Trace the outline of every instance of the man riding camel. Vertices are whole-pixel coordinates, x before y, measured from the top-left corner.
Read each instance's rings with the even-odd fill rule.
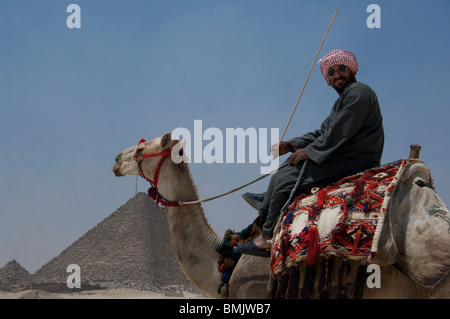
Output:
[[[282,208],[288,199],[291,191],[293,189],[305,160],[309,159],[296,193],[298,193],[310,188],[335,182],[342,178],[380,165],[384,142],[384,135],[381,112],[375,92],[367,85],[356,81],[355,75],[358,71],[358,63],[354,55],[347,50],[335,49],[328,53],[320,62],[320,70],[328,85],[334,88],[339,96],[333,106],[329,116],[324,120],[319,129],[273,146],[279,148],[279,155],[283,155],[289,152],[293,153],[286,161],[289,165],[283,167],[271,177],[267,190],[263,195],[247,193],[242,196],[255,207],[260,207],[258,212],[262,219],[262,234],[250,242],[238,245],[234,249],[240,253],[266,257],[270,256],[271,239]]]

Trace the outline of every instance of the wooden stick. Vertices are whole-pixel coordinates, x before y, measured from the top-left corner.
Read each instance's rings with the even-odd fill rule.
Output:
[[[181,202],[165,201],[176,204],[180,206],[193,205],[197,205],[214,199],[219,198],[234,192],[241,189],[262,179],[270,175],[276,171],[276,170],[280,169],[289,163],[285,163],[279,167],[279,168],[252,181],[248,183],[225,193],[209,198],[192,201],[186,202]],[[299,97],[292,113],[288,122],[280,139],[280,143],[284,136],[292,118],[298,105],[311,73],[313,69],[326,37],[337,14],[339,8],[337,8],[329,25],[327,29],[313,63],[304,84]],[[306,161],[304,167],[306,166]]]
[[[295,106],[289,119],[282,135],[280,139],[280,144],[285,134],[295,112],[303,93],[305,88],[313,69],[324,42],[333,22],[338,12],[339,8],[337,8],[329,25],[324,36],[316,55],[313,63],[311,67],[302,89]]]

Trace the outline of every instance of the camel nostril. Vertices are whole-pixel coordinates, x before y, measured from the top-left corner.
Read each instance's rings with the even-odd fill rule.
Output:
[[[115,161],[117,162],[121,160],[122,158],[122,153],[120,153],[116,156]]]

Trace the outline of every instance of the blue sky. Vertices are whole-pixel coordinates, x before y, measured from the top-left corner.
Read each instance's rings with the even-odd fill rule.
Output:
[[[450,94],[446,84],[450,65],[448,58],[450,46],[448,42],[450,2],[446,0],[422,1],[268,1],[262,0],[196,1],[112,1],[54,0],[26,1],[0,0],[0,143],[2,154],[0,169],[0,267],[15,258],[31,274],[135,195],[135,177],[116,178],[111,171],[115,155],[124,148],[136,144],[141,138],[152,139],[181,126],[192,131],[195,119],[201,119],[204,128],[279,128],[282,132],[294,106],[330,19],[338,6],[339,12],[324,44],[320,57],[335,48],[348,49],[356,55],[360,66],[357,80],[370,85],[378,95],[383,115],[386,138],[382,162],[386,163],[408,156],[410,143],[422,144],[421,158],[429,166],[439,194],[446,204],[450,202],[448,122]],[[285,138],[299,136],[318,127],[328,113],[338,94],[326,85],[316,65]],[[222,193],[258,177],[261,164],[199,164],[191,163],[190,167],[201,198]],[[256,212],[243,201],[241,192],[204,204],[206,216],[220,237],[227,228],[243,229],[256,217]],[[68,29],[66,7],[73,2],[81,7],[81,29]],[[366,7],[373,2],[381,7],[381,29],[368,29]],[[242,191],[263,192],[269,179],[250,186]],[[146,191],[148,186],[141,178],[138,183],[138,191]]]

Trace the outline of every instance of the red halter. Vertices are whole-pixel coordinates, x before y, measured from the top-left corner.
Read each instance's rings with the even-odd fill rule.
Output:
[[[175,202],[167,200],[160,194],[157,188],[159,177],[160,170],[164,161],[171,156],[172,148],[174,147],[170,147],[170,148],[155,152],[147,153],[139,155],[137,153],[133,156],[138,165],[140,175],[152,185],[148,190],[148,194],[152,199],[156,201],[157,204],[161,203],[164,206],[180,206],[179,202]],[[155,171],[153,181],[146,177],[142,169],[142,160],[159,156],[161,157],[158,162]],[[147,140],[141,139],[138,145],[139,145]]]

